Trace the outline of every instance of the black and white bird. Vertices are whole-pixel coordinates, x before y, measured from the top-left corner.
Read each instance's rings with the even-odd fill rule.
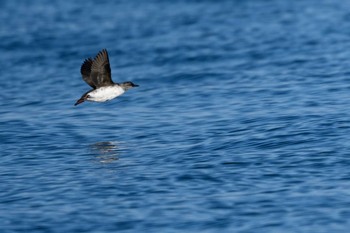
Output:
[[[108,53],[105,48],[98,53],[94,59],[89,58],[85,60],[81,67],[81,72],[83,80],[90,86],[93,88],[93,89],[85,93],[80,99],[76,101],[75,105],[81,104],[85,101],[100,102],[104,102],[115,98],[121,95],[126,91],[131,88],[139,86],[129,81],[121,83],[113,83],[111,76],[111,70],[110,66]]]

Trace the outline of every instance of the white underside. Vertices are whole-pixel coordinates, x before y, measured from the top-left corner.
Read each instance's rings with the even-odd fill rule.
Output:
[[[89,93],[88,94],[87,100],[89,101],[98,102],[104,102],[115,98],[121,95],[125,92],[124,89],[119,86],[115,86],[101,87]]]

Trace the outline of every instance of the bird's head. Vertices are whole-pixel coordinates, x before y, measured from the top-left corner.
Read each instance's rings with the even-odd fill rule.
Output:
[[[139,85],[134,84],[133,82],[128,81],[126,82],[120,84],[120,85],[125,91],[134,87],[138,87]]]

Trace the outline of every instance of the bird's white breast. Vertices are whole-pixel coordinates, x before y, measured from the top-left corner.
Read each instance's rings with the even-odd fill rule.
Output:
[[[114,86],[101,87],[89,93],[87,99],[88,101],[103,102],[116,98],[116,97],[121,95],[125,92],[124,89],[119,86],[116,85]]]

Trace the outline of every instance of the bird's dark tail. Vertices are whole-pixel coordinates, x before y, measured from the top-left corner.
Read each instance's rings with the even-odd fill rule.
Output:
[[[85,100],[85,98],[83,97],[78,100],[77,101],[74,105],[75,106],[84,102]]]

